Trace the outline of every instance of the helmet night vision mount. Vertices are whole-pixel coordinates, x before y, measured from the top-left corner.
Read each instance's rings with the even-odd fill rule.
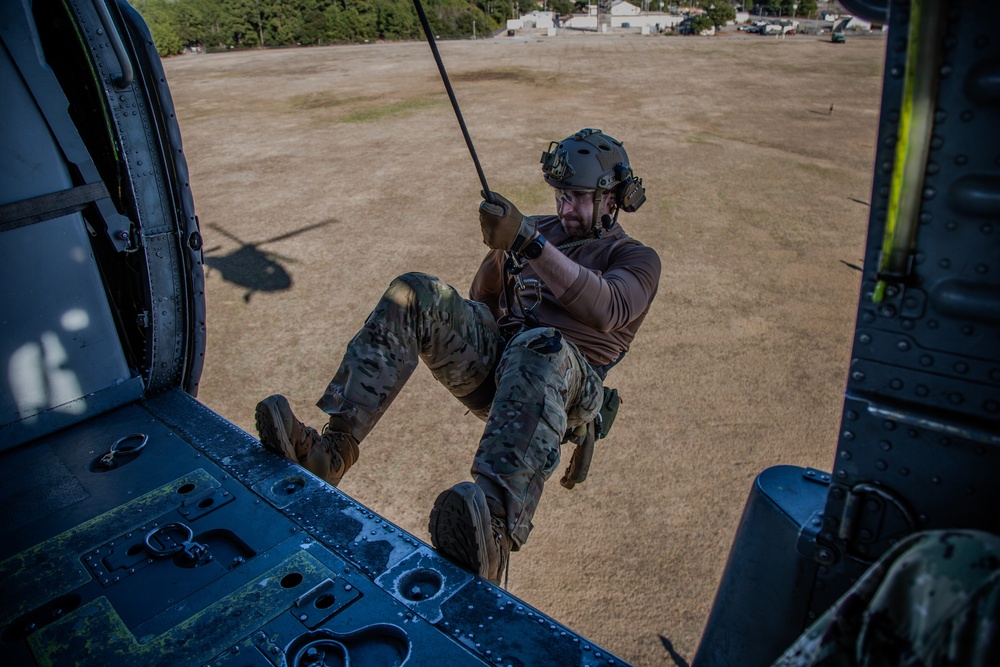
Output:
[[[619,209],[630,213],[637,210],[645,201],[645,189],[642,185],[642,179],[635,177],[629,163],[627,153],[620,142],[596,129],[586,128],[559,142],[552,142],[540,160],[545,180],[552,187],[564,190],[593,191],[596,196],[606,192],[612,192],[614,196],[616,220]],[[614,223],[611,219],[602,223],[609,229]],[[595,229],[597,211],[595,206]]]

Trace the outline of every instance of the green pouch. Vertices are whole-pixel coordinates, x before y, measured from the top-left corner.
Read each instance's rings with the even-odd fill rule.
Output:
[[[614,422],[621,402],[617,389],[612,389],[604,386],[604,397],[602,405],[599,411],[600,421],[597,435],[598,439],[606,437],[610,430]]]

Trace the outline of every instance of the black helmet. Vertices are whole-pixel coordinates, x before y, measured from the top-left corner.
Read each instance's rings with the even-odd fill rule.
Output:
[[[629,213],[637,210],[645,200],[645,190],[640,179],[635,178],[629,164],[627,153],[620,142],[598,130],[588,128],[580,131],[560,142],[552,142],[541,158],[542,168],[545,180],[552,187],[563,190],[592,191],[598,193],[614,191],[616,207]]]

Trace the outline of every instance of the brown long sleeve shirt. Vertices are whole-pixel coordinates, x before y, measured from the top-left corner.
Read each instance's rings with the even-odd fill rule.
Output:
[[[601,366],[614,362],[628,349],[656,294],[661,270],[660,260],[655,251],[628,236],[620,225],[616,225],[599,239],[560,250],[585,270],[559,299],[543,284],[541,290],[541,301],[532,313],[540,325],[554,327],[578,347],[592,365]],[[516,297],[513,304],[507,304],[502,284],[506,277],[503,267],[505,257],[503,251],[491,250],[482,263],[470,288],[470,299],[487,304],[500,324],[523,323],[526,318]],[[574,240],[567,237],[557,216],[538,217],[538,230],[550,244],[560,245]],[[530,307],[535,301],[534,289],[521,290],[522,307]],[[529,263],[521,273],[524,280],[539,278]]]

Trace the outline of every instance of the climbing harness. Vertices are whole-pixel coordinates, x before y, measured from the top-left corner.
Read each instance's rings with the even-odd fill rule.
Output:
[[[513,306],[512,297],[515,302],[524,319],[524,326],[520,329],[538,327],[539,323],[533,313],[542,301],[542,288],[543,284],[539,279],[523,277],[522,272],[527,263],[524,257],[517,253],[507,253],[504,268],[509,277],[504,283],[506,303],[509,310]],[[558,250],[562,251],[597,241],[597,237],[590,237],[566,242],[556,246]],[[530,305],[525,306],[525,299],[528,295],[534,298]],[[509,282],[514,282],[513,294],[509,288]]]

